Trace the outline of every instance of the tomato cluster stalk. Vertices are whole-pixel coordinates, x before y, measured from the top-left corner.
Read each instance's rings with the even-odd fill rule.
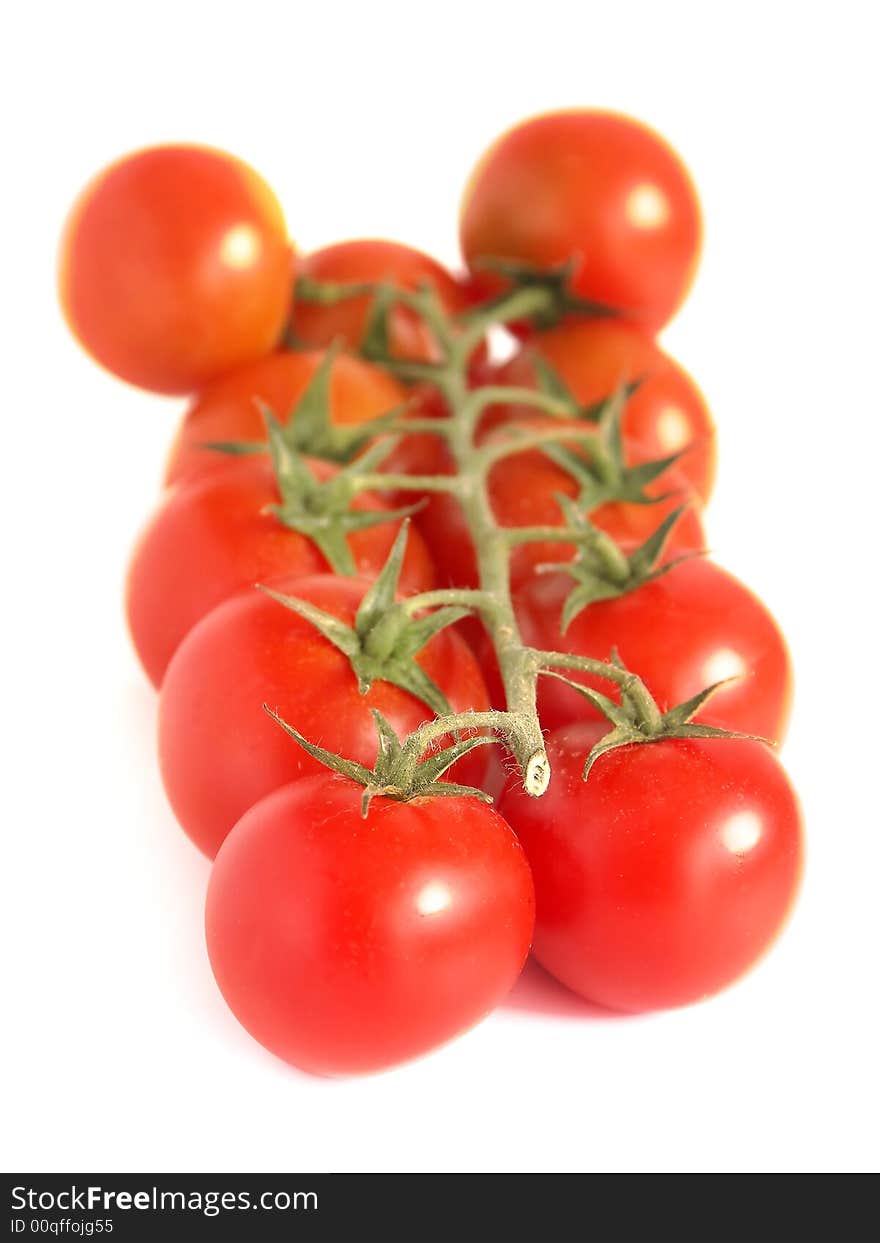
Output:
[[[404,381],[431,385],[444,400],[446,417],[404,419],[380,430],[403,435],[428,433],[443,439],[456,466],[451,475],[414,475],[384,472],[380,463],[394,443],[384,439],[367,456],[380,458],[378,467],[363,459],[347,468],[346,483],[352,495],[365,490],[443,491],[453,496],[461,508],[476,549],[479,588],[450,587],[421,593],[405,601],[406,614],[442,607],[478,614],[493,644],[506,697],[506,709],[439,714],[423,723],[404,743],[396,758],[395,781],[400,796],[408,797],[421,786],[415,774],[422,757],[445,737],[466,731],[488,730],[499,736],[519,767],[525,792],[539,798],[550,784],[550,768],[537,709],[537,678],[566,668],[604,679],[618,688],[630,727],[627,738],[621,737],[613,701],[577,686],[611,719],[611,746],[704,728],[687,724],[708,691],[680,709],[675,720],[661,713],[640,677],[613,658],[607,661],[530,647],[523,642],[512,602],[510,556],[514,547],[533,541],[573,544],[598,556],[613,576],[616,569],[625,578],[628,560],[611,538],[589,524],[573,505],[565,505],[567,521],[560,526],[504,527],[495,519],[489,493],[488,472],[505,457],[529,449],[562,444],[584,448],[601,463],[603,448],[595,425],[571,426],[572,400],[550,390],[472,383],[471,359],[491,327],[509,324],[530,316],[547,317],[560,309],[565,286],[555,278],[523,281],[493,302],[454,319],[446,313],[430,285],[411,291],[383,285],[299,283],[297,298],[326,303],[371,293],[374,301],[361,350],[366,357]],[[395,357],[388,348],[388,318],[397,304],[418,315],[429,330],[435,346],[435,361],[414,361]],[[511,426],[504,437],[480,444],[478,430],[483,413],[498,403],[516,404],[566,422],[536,430]],[[618,418],[629,389],[625,385],[609,398],[611,419]],[[673,459],[652,465],[662,470]]]

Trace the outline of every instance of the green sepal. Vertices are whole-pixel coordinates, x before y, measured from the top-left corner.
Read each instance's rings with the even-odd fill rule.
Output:
[[[263,592],[311,624],[332,644],[346,656],[357,679],[360,693],[365,695],[375,681],[385,681],[410,693],[438,715],[451,712],[451,706],[441,689],[414,658],[439,631],[470,613],[470,609],[448,606],[413,620],[396,597],[399,575],[405,554],[409,520],[405,520],[379,575],[363,596],[352,627],[309,602],[260,585]]]
[[[535,379],[538,389],[558,402],[569,406],[571,417],[593,424],[598,424],[612,395],[607,396],[592,403],[580,404],[560,373],[545,357],[536,352],[531,356],[531,363],[535,372]],[[621,384],[624,404],[640,387],[644,380],[638,379]]]
[[[307,601],[290,595],[280,593],[263,584],[256,584],[257,588],[274,600],[307,621],[332,644],[351,660],[360,652],[360,644],[355,631],[338,618]]]
[[[229,456],[242,456],[265,455],[267,451],[267,443],[263,441],[200,441],[198,447],[207,451],[217,452]]]
[[[370,709],[372,714],[379,738],[379,747],[377,755],[376,772],[386,772],[397,765],[401,759],[403,751],[402,744],[393,728],[381,712],[377,709]]]
[[[357,658],[351,662],[357,677],[361,694],[367,693],[374,681],[380,678],[408,692],[425,704],[438,716],[450,713],[452,709],[445,695],[420,665],[411,659],[390,659],[378,665],[369,658],[363,659]]]
[[[535,375],[535,380],[538,390],[550,397],[554,400],[570,407],[572,416],[577,417],[580,410],[579,405],[571,390],[558,370],[551,365],[542,355],[536,353],[531,360]]]
[[[347,463],[366,445],[397,422],[406,406],[398,406],[378,416],[355,425],[335,425],[331,416],[331,395],[332,370],[341,350],[339,343],[335,341],[326,351],[308,384],[286,419],[282,433],[292,448],[307,455],[339,463]]]
[[[374,286],[368,283],[348,282],[315,281],[309,278],[300,276],[296,279],[295,290],[295,299],[322,305],[334,305],[342,301],[372,293]]]
[[[531,316],[531,320],[537,328],[544,329],[554,326],[569,312],[597,318],[613,318],[620,315],[620,311],[609,305],[581,298],[570,290],[571,281],[579,265],[578,259],[572,259],[553,267],[542,267],[504,258],[486,256],[476,262],[478,269],[494,272],[509,282],[509,288],[477,310],[485,312],[495,304],[503,304],[514,288],[539,287],[548,293],[548,304],[544,310]]]
[[[403,521],[384,565],[363,598],[357,612],[355,625],[359,633],[365,634],[384,616],[395,606],[400,575],[405,555],[410,521],[408,517]]]
[[[326,350],[320,362],[287,418],[284,433],[294,448],[302,452],[313,452],[315,456],[321,456],[316,443],[323,441],[329,444],[330,418],[330,391],[332,370],[340,351],[339,343],[333,342]],[[309,445],[310,440],[314,447]]]
[[[690,723],[692,719],[709,698],[720,688],[725,685],[738,680],[734,677],[721,680],[705,688],[689,699],[667,711],[664,715],[664,719],[670,727],[674,728]]]
[[[668,514],[649,537],[628,556],[610,536],[583,517],[569,498],[560,495],[559,500],[569,526],[583,532],[582,540],[576,541],[579,551],[578,556],[571,561],[540,566],[542,571],[555,570],[569,575],[576,583],[565,600],[560,616],[560,631],[564,634],[575,617],[590,604],[627,594],[664,575],[684,561],[703,554],[699,552],[686,553],[662,564],[658,564],[674,526],[687,507],[683,505]]]
[[[400,436],[386,436],[372,444],[351,464],[337,476],[337,480],[344,480],[352,475],[367,474],[374,472],[384,461],[399,442]],[[399,413],[396,408],[395,415]]]
[[[481,789],[457,783],[447,782],[435,782],[421,792],[423,796],[435,797],[468,796],[474,797],[483,802],[489,804],[493,803],[493,798]],[[492,741],[490,738],[484,741]]]
[[[343,758],[328,750],[310,742],[265,702],[262,709],[295,741],[312,757],[330,769],[360,784],[368,784],[373,776],[371,770],[353,760]]]
[[[673,493],[666,493],[654,496],[647,496],[643,495],[644,488],[660,476],[680,459],[682,455],[682,450],[663,458],[655,459],[638,465],[626,467],[625,474],[626,491],[636,493],[632,496],[624,495],[623,499],[644,503],[655,503],[667,499]]]
[[[644,489],[679,459],[686,450],[634,466],[626,465],[622,429],[622,417],[629,389],[628,385],[621,385],[599,405],[596,420],[599,450],[591,456],[586,456],[563,444],[549,441],[540,446],[542,452],[570,475],[579,487],[578,504],[580,509],[589,511],[609,502],[618,501],[640,504],[656,503],[667,497],[646,495]]]
[[[691,719],[718,689],[736,679],[725,679],[705,688],[689,699],[661,714],[657,725],[649,727],[632,696],[623,691],[620,703],[553,670],[546,669],[542,673],[563,682],[585,698],[607,718],[613,727],[593,747],[586,759],[583,775],[585,781],[598,758],[610,751],[625,746],[659,742],[668,739],[738,739],[762,742],[768,745],[774,745],[770,741],[759,736],[694,722]],[[620,670],[624,667],[614,653],[612,661]]]
[[[388,283],[381,283],[374,287],[365,320],[363,332],[358,348],[359,353],[370,360],[383,360],[390,356],[390,318],[396,302],[395,287]]]
[[[285,526],[309,537],[325,558],[334,572],[346,576],[356,575],[356,565],[345,535],[348,528],[342,526],[339,518],[333,519],[324,515],[315,516],[303,513],[298,507],[272,506],[272,511]]]
[[[284,429],[272,412],[264,408],[263,413],[275,478],[281,497],[281,503],[267,507],[282,524],[312,539],[335,572],[348,576],[356,574],[356,566],[346,536],[354,532],[409,516],[419,508],[419,504],[388,510],[354,510],[347,507],[358,490],[357,477],[388,453],[391,446],[384,442],[373,446],[355,463],[322,483],[314,477],[304,456],[285,438]]]
[[[277,417],[276,412],[257,396],[253,400],[265,424],[271,420],[278,425],[278,434],[288,447],[298,453],[340,464],[348,463],[370,442],[399,425],[409,403],[402,403],[377,416],[353,425],[337,425],[332,421],[330,393],[333,366],[342,348],[334,342],[326,351],[305,389],[289,411],[283,425]],[[258,441],[208,441],[201,444],[201,448],[233,456],[242,456],[269,452],[267,443]]]
[[[355,619],[355,630],[358,642],[358,651],[351,661],[361,693],[366,693],[374,681],[381,678],[411,693],[439,715],[450,712],[451,708],[445,695],[414,658],[433,636],[447,625],[465,615],[468,610],[458,610],[455,617],[448,616],[453,610],[443,609],[418,620],[411,619],[396,600],[399,578],[407,543],[409,522],[406,518],[400,529],[384,566],[363,598]]]
[[[271,410],[263,403],[258,403],[267,433],[268,450],[277,484],[283,498],[302,496],[311,496],[319,486],[302,455],[285,437],[283,426]]]
[[[448,747],[432,752],[422,761],[412,755],[413,735],[402,743],[385,717],[377,709],[371,709],[379,740],[377,759],[373,769],[338,755],[309,741],[264,702],[263,709],[281,728],[311,756],[331,770],[364,787],[360,813],[366,818],[372,798],[382,796],[399,801],[408,801],[417,797],[472,796],[490,804],[493,799],[482,790],[457,783],[444,783],[438,779],[459,759],[477,746],[495,742],[495,737],[480,735],[453,743]]]
[[[493,744],[497,741],[493,735],[481,735],[477,734],[465,739],[458,739],[446,747],[432,752],[422,759],[419,765],[420,780],[424,783],[426,789],[433,786],[450,767],[465,755],[480,746]],[[479,796],[489,802],[493,801],[482,791],[478,791]],[[473,793],[470,787],[458,786],[459,791],[466,790]]]
[[[411,655],[420,650],[443,629],[473,614],[473,610],[464,606],[449,605],[439,608],[421,618],[412,619],[401,635],[397,649],[400,654]]]

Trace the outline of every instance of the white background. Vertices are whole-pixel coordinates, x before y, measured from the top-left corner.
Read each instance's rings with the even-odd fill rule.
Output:
[[[880,835],[877,793],[877,389],[878,285],[877,97],[870,4],[629,4],[191,4],[29,4],[7,19],[3,96],[3,472],[3,897],[5,968],[3,1168],[14,1170],[729,1170],[876,1169]],[[213,986],[200,927],[208,866],[176,826],[164,801],[153,754],[155,702],[128,646],[120,605],[127,550],[150,507],[179,404],[135,392],[101,374],[66,336],[54,303],[54,249],[64,211],[82,182],[113,156],[144,143],[185,139],[223,145],[250,160],[276,186],[302,249],[353,235],[384,234],[425,247],[454,263],[457,196],[472,162],[497,132],[533,111],[574,103],[619,108],[649,121],[680,149],[699,184],[708,223],[704,262],[692,297],[664,338],[702,383],[720,425],[721,471],[707,526],[718,557],[765,596],[790,636],[798,677],[796,715],[784,758],[802,794],[809,835],[808,873],[797,914],[773,955],[744,983],[703,1007],[641,1019],[598,1018],[551,982],[529,972],[506,1005],[466,1039],[418,1063],[370,1079],[330,1082],[308,1078],[270,1058],[238,1028]]]

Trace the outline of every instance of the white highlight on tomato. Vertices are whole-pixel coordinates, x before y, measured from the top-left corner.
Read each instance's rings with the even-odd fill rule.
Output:
[[[673,453],[685,447],[689,442],[689,427],[687,419],[679,407],[670,404],[663,408],[657,420],[657,435],[664,450]]]
[[[436,914],[448,908],[451,902],[451,895],[447,886],[440,882],[431,882],[424,886],[416,898],[416,908],[421,915],[429,915]]]
[[[756,846],[762,835],[762,827],[760,818],[754,811],[745,811],[731,816],[722,826],[720,836],[725,848],[734,854],[741,855],[746,853]]]
[[[658,187],[649,183],[644,183],[635,187],[628,195],[625,206],[625,213],[631,224],[638,228],[649,229],[659,228],[667,222],[670,212],[668,200]]]
[[[743,676],[748,670],[743,659],[739,653],[731,649],[721,649],[705,662],[702,671],[702,680],[705,686],[731,678]]]
[[[238,224],[227,231],[220,244],[220,258],[227,267],[235,269],[246,269],[254,263],[260,251],[261,241],[257,231],[251,224]]]

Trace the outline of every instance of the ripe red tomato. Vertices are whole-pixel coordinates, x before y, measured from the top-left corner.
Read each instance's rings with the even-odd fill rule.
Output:
[[[159,757],[165,788],[178,820],[199,848],[213,858],[231,827],[257,800],[288,782],[326,769],[292,741],[262,709],[264,702],[306,736],[332,751],[372,768],[379,748],[371,709],[378,709],[401,738],[435,713],[424,702],[387,681],[375,681],[367,694],[361,694],[348,658],[310,623],[256,589],[222,603],[192,629],[176,651],[163,681],[159,714]],[[417,656],[418,663],[446,696],[454,711],[485,710],[490,704],[474,654],[463,640],[447,628],[435,636]],[[274,582],[275,589],[308,601],[351,626],[369,582],[324,574]],[[487,746],[471,751],[450,770],[452,780],[479,786],[485,773]]]
[[[703,397],[690,376],[639,327],[620,320],[568,320],[536,336],[500,370],[499,383],[534,386],[536,354],[550,362],[582,405],[597,404],[612,394],[622,382],[643,381],[626,402],[622,423],[623,434],[638,447],[648,461],[685,451],[675,466],[704,503],[710,495],[715,473],[716,449],[714,424]],[[488,419],[496,425],[519,409],[493,410]]]
[[[104,170],[86,187],[70,214],[61,243],[59,278],[60,301],[71,330],[90,355],[121,379],[161,393],[187,393],[206,384],[222,373],[263,356],[277,345],[291,301],[291,248],[280,206],[266,183],[247,165],[227,153],[193,146],[162,146],[129,155]]]
[[[489,482],[490,499],[496,519],[502,526],[563,525],[563,514],[557,498],[559,494],[575,498],[578,488],[572,476],[538,450],[528,450],[508,456],[490,470]],[[433,493],[415,519],[432,552],[441,581],[463,586],[478,585],[476,558],[468,527],[457,501],[448,494]],[[670,495],[666,499],[647,504],[613,502],[601,506],[590,515],[591,521],[619,542],[633,547],[649,537],[668,513],[693,497],[685,479],[672,467],[645,489],[650,496]],[[516,586],[530,577],[538,564],[569,561],[575,553],[574,545],[547,541],[514,547],[510,561],[512,583]],[[704,539],[698,504],[685,511],[672,531],[664,554],[667,559],[684,552],[703,549]],[[628,446],[633,462],[647,459],[638,447]],[[541,421],[533,418],[531,425],[540,425]],[[447,470],[453,469],[447,458]]]
[[[515,606],[524,641],[532,646],[606,660],[615,646],[625,666],[640,675],[662,710],[685,701],[709,685],[728,677],[737,679],[718,690],[697,716],[700,722],[781,742],[786,730],[792,698],[792,669],[783,634],[761,601],[733,576],[706,558],[700,557],[684,561],[661,576],[618,598],[594,602],[574,618],[563,636],[560,632],[561,608],[573,584],[569,576],[561,573],[537,575],[516,593]],[[542,678],[539,685],[539,712],[543,726],[551,730],[575,720],[598,716],[597,710],[580,694],[553,678]],[[572,679],[608,693],[609,683],[571,672]]]
[[[256,401],[257,397],[268,406],[283,424],[316,372],[326,353],[318,350],[304,352],[279,352],[225,375],[202,391],[195,399],[182,420],[170,452],[165,479],[167,484],[227,465],[229,459],[222,454],[202,447],[206,442],[229,441],[265,441],[265,426]],[[338,425],[354,425],[378,417],[407,400],[405,390],[385,371],[349,354],[338,354],[332,364],[330,390],[331,418]]]
[[[239,1022],[268,1050],[308,1072],[329,1075],[374,1071],[422,1054],[473,1026],[503,999],[518,977],[528,951],[534,919],[534,890],[523,852],[505,821],[488,806],[471,797],[419,798],[405,804],[378,797],[371,801],[366,819],[361,818],[361,788],[346,779],[323,775],[295,781],[253,806],[228,836],[214,864],[207,897],[206,930],[209,958],[220,989]]]
[[[584,299],[613,306],[651,330],[661,327],[681,304],[693,278],[700,246],[701,226],[697,198],[689,176],[677,155],[660,137],[633,119],[599,111],[571,110],[534,117],[506,133],[486,152],[472,175],[462,202],[460,229],[462,251],[469,267],[488,289],[494,283],[479,268],[481,259],[503,259],[549,268],[574,259],[578,264],[572,290]]]
[[[127,586],[127,614],[135,648],[151,681],[158,687],[176,647],[196,622],[222,601],[258,582],[269,584],[277,577],[323,573],[329,565],[313,540],[284,526],[267,508],[281,501],[269,461],[260,456],[231,463],[224,470],[178,484],[171,489],[143,532],[130,565]],[[371,578],[382,568],[400,524],[394,521],[357,531],[347,538],[359,573]],[[400,581],[404,595],[433,587],[436,578],[430,555],[417,532],[411,532]],[[387,507],[378,497],[367,492],[356,499],[351,508],[379,510]],[[329,479],[336,469],[327,463],[313,462],[310,467],[318,480]]]
[[[397,242],[374,239],[360,239],[331,245],[300,258],[297,265],[297,275],[316,282],[361,283],[387,283],[411,292],[426,283],[433,286],[445,310],[452,314],[464,309],[470,302],[464,290],[449,272],[431,257],[413,248]],[[371,299],[367,295],[344,300],[332,305],[323,305],[303,299],[294,308],[291,325],[295,338],[310,346],[326,346],[340,339],[351,349],[357,350],[363,338]],[[405,307],[396,306],[390,318],[390,351],[395,357],[429,362],[437,356],[430,332],[416,314]]]
[[[802,827],[796,796],[782,768],[766,745],[748,740],[671,739],[612,750],[596,761],[586,782],[581,779],[585,756],[606,728],[598,723],[582,723],[551,734],[546,745],[553,770],[548,792],[540,799],[529,798],[512,779],[500,797],[499,808],[521,841],[533,870],[537,908],[534,955],[563,984],[592,1001],[616,1010],[639,1011],[685,1005],[717,992],[750,969],[776,937],[792,905],[802,867]]]

